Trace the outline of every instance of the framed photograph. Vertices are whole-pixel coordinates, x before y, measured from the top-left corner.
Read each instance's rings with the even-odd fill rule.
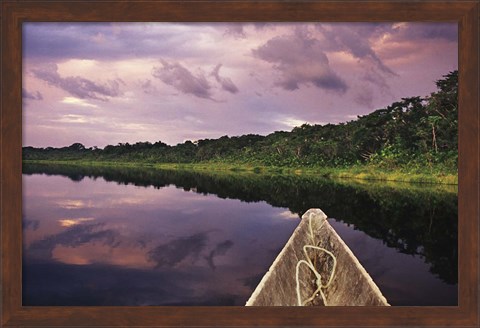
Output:
[[[1,19],[1,164],[2,322],[3,326],[180,326],[479,326],[479,19],[479,1],[91,1],[3,1]]]

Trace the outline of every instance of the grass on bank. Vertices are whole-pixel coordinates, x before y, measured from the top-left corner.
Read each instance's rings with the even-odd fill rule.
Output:
[[[320,176],[328,178],[356,179],[361,180],[384,181],[416,183],[441,184],[458,185],[458,175],[453,173],[443,173],[441,170],[412,168],[406,168],[394,170],[388,170],[371,165],[357,165],[349,167],[283,167],[225,163],[219,162],[189,163],[154,163],[132,162],[108,161],[96,161],[74,160],[63,161],[53,160],[24,160],[25,164],[31,163],[40,164],[57,164],[83,166],[145,167],[161,169],[171,169],[206,172],[250,173],[255,174]]]

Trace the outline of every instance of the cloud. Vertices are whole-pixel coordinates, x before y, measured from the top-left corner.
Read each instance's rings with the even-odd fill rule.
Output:
[[[43,100],[43,96],[42,95],[39,91],[33,92],[29,92],[25,89],[22,89],[22,96],[24,99],[39,100]]]
[[[157,93],[157,88],[155,87],[150,79],[147,79],[143,81],[139,81],[140,87],[143,91],[145,94],[149,94],[152,95]]]
[[[354,99],[355,103],[367,108],[372,108],[373,104],[374,96],[372,88],[366,85],[361,85],[358,90],[354,96]],[[354,114],[352,119],[356,119],[356,114],[355,116]]]
[[[65,114],[67,115],[62,115],[60,118],[53,120],[54,122],[63,123],[71,123],[80,124],[89,123],[90,121],[87,117],[83,115],[71,114]]]
[[[298,119],[297,118],[288,116],[288,117],[283,116],[274,121],[277,123],[287,127],[289,129],[300,126],[304,124],[308,124],[309,123],[304,120]]]
[[[426,75],[427,71],[433,72],[436,71],[435,75],[440,76],[442,70],[451,70],[458,66],[455,62],[458,58],[457,46],[458,46],[458,28],[456,23],[430,23],[411,22],[407,23],[395,23],[380,37],[373,41],[375,49],[381,58],[390,65],[394,67],[402,74],[413,67],[418,67],[414,69],[418,74],[422,70]],[[455,64],[447,68],[437,69],[444,64],[447,59]],[[449,55],[453,52],[457,53],[453,58]],[[431,81],[432,77],[425,81]],[[428,63],[435,63],[433,66]]]
[[[407,41],[433,39],[441,39],[454,42],[458,42],[458,28],[456,23],[412,23],[397,23],[392,26],[392,36],[391,40],[396,42],[403,41]]]
[[[64,97],[61,102],[61,103],[65,104],[76,105],[83,107],[87,107],[98,108],[98,106],[94,104],[92,104],[82,99],[77,98],[73,97]]]
[[[275,24],[270,23],[266,22],[254,22],[252,24],[255,29],[255,30],[260,31],[266,29],[268,27],[272,27],[270,28],[275,29]]]
[[[299,219],[300,217],[299,215],[288,210],[287,210],[280,213],[279,216],[286,219]]]
[[[159,79],[166,84],[172,86],[176,89],[186,94],[191,94],[200,98],[211,99],[212,101],[211,88],[210,84],[202,73],[195,75],[189,71],[189,70],[178,63],[173,63],[171,64],[164,60],[161,59],[162,67],[154,67],[152,73],[153,76]]]
[[[92,99],[106,101],[111,97],[115,97],[121,95],[119,80],[110,80],[103,84],[100,84],[79,76],[75,76],[61,77],[58,72],[58,66],[55,64],[46,64],[43,68],[37,69],[33,69],[32,71],[35,77],[44,81],[51,85],[64,90],[72,95],[82,99]]]
[[[69,218],[59,219],[58,221],[61,227],[71,227],[80,224],[84,222],[96,220],[92,217],[88,217],[86,218]]]
[[[225,30],[224,35],[226,35],[234,37],[235,39],[239,39],[242,38],[242,39],[246,38],[246,34],[243,27],[243,24],[239,23],[231,23],[233,24],[229,24]]]
[[[295,34],[275,37],[271,39],[261,46],[252,50],[254,56],[265,61],[273,64],[273,68],[280,72],[282,77],[276,84],[286,90],[298,90],[301,84],[308,85],[313,85],[322,89],[343,93],[348,89],[347,85],[331,68],[327,57],[322,49],[321,43],[316,39],[312,38],[308,35],[297,30]]]
[[[386,66],[373,49],[369,38],[381,35],[390,29],[391,24],[375,24],[351,23],[349,24],[321,24],[317,25],[317,28],[322,34],[325,39],[325,43],[328,49],[336,51],[346,51],[356,58],[373,62],[381,71],[388,74],[395,75],[395,74],[390,68]]]
[[[219,29],[223,36],[231,37],[236,40],[243,39],[247,39],[255,35],[255,32],[264,31],[269,27],[273,29],[279,24],[264,22],[251,22],[247,23],[243,22],[231,22],[229,23],[220,23],[213,25],[217,29]],[[246,33],[248,29],[249,33]]]
[[[366,82],[374,85],[381,93],[391,95],[390,87],[387,81],[387,77],[383,73],[377,66],[371,63],[365,63],[363,72],[360,76],[360,82]],[[362,103],[365,104],[367,103]]]
[[[221,84],[222,89],[229,92],[234,94],[238,92],[239,90],[237,87],[230,78],[222,77],[220,77],[219,73],[220,67],[221,69],[222,64],[218,64],[214,69],[212,73],[212,76],[214,76],[217,82]]]
[[[90,208],[91,206],[92,205],[88,204],[81,200],[69,199],[65,200],[64,200],[56,202],[55,205],[61,208],[70,209]]]
[[[183,24],[157,23],[153,24],[128,22],[124,23],[73,23],[27,22],[23,29],[25,38],[23,43],[25,56],[29,58],[36,58],[46,60],[82,59],[109,60],[148,57],[154,58],[155,54],[172,55],[178,54],[190,40],[189,33],[184,32]]]
[[[43,239],[34,242],[29,246],[28,251],[29,256],[32,256],[36,258],[47,259],[51,259],[54,248],[58,245],[69,247],[75,247],[95,241],[101,241],[110,246],[113,247],[119,243],[116,241],[118,238],[118,233],[108,229],[104,229],[104,224],[98,223],[92,224],[77,222],[80,224],[75,224],[68,227],[68,229],[56,234],[47,236]]]
[[[185,141],[248,133],[267,134],[277,130],[289,130],[298,123],[333,123],[347,120],[347,115],[365,115],[368,108],[381,108],[401,98],[416,95],[427,95],[435,90],[434,81],[458,66],[458,47],[456,41],[457,23],[328,23],[250,23],[240,24],[247,37],[239,39],[224,34],[229,25],[225,23],[124,23],[115,24],[93,23],[26,23],[24,27],[25,45],[24,59],[26,71],[24,89],[35,96],[37,89],[43,97],[43,102],[24,98],[24,105],[33,110],[25,110],[25,145],[40,146],[63,146],[77,141],[89,146],[103,146],[120,142],[155,141],[161,140],[173,145]],[[126,86],[117,79],[122,96],[113,98],[94,91],[92,96],[106,98],[109,102],[100,102],[65,91],[67,78],[78,75],[108,89],[107,79],[123,78]],[[36,79],[31,69],[40,70],[45,80]],[[381,64],[399,75],[395,77],[381,68]],[[327,31],[327,36],[316,26],[321,24]],[[44,67],[49,63],[56,63],[52,68]],[[84,87],[75,93],[87,93]],[[97,105],[101,111],[87,105]],[[60,132],[64,138],[56,137]]]

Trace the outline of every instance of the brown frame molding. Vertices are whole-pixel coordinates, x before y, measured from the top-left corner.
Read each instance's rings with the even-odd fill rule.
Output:
[[[478,327],[479,323],[479,82],[479,0],[453,1],[387,1],[383,0],[365,1],[249,1],[245,0],[231,1],[155,1],[143,0],[59,1],[51,0],[29,1],[3,0],[1,7],[1,76],[0,188],[2,264],[2,316],[0,326],[178,326],[438,326]],[[21,153],[22,141],[22,99],[21,92],[22,70],[22,23],[29,21],[193,21],[197,22],[298,21],[453,21],[459,24],[459,243],[459,304],[453,307],[329,307],[323,308],[283,307],[22,307],[21,299],[22,205]]]

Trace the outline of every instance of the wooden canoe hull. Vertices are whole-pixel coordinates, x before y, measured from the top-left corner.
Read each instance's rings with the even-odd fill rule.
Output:
[[[333,254],[336,259],[336,269],[330,284],[327,288],[322,289],[325,299],[320,295],[316,296],[314,300],[305,305],[352,306],[389,306],[388,302],[370,276],[360,263],[353,253],[327,221],[327,216],[319,209],[311,209],[302,216],[302,220],[257,287],[247,302],[245,306],[297,306],[300,300],[307,300],[317,289],[315,282],[316,278],[313,272],[305,265],[300,265],[298,269],[298,290],[297,288],[296,269],[298,261],[307,259],[303,249],[304,245],[311,245],[310,224],[316,246],[324,248]],[[308,252],[324,282],[328,281],[333,267],[333,258],[324,252],[312,250]]]

